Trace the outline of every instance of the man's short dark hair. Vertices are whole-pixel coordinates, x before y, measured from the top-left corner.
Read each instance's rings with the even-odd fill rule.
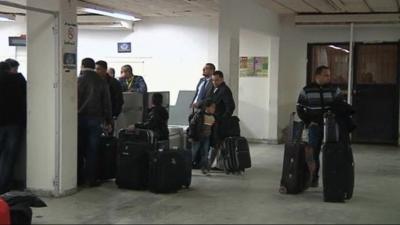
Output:
[[[224,75],[222,71],[215,71],[213,75],[215,76],[219,76],[220,78],[224,78]]]
[[[10,68],[14,68],[19,67],[20,63],[19,65],[19,62],[13,59],[9,58],[10,59],[7,59],[4,61],[8,64]]]
[[[157,106],[158,106],[162,105],[163,101],[163,97],[162,94],[158,93],[154,93],[156,94],[153,94],[152,99],[152,103]]]
[[[216,103],[211,99],[207,99],[206,101],[205,99],[204,106],[207,108],[213,105],[214,104]]]
[[[317,68],[315,72],[315,75],[321,75],[324,70],[328,70],[331,69],[327,66],[321,66],[317,67]]]
[[[125,65],[121,68],[127,69],[125,70],[129,70],[127,71],[131,74],[133,74],[133,70],[131,66],[129,65]]]
[[[111,70],[113,74],[109,74],[111,75],[115,75],[115,69],[111,67],[108,69]]]
[[[86,58],[82,60],[82,66],[85,68],[91,69],[95,69],[95,61],[91,58]]]
[[[5,62],[0,62],[0,73],[9,72],[11,68],[9,64]]]
[[[97,65],[101,67],[106,70],[107,70],[108,67],[107,62],[106,62],[102,60],[98,61],[97,60],[96,65]]]
[[[207,63],[206,66],[209,66],[214,72],[216,69],[216,68],[214,64],[212,63]]]

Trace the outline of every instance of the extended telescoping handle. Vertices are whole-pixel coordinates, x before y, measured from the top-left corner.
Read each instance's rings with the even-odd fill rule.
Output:
[[[335,114],[331,111],[330,110],[325,113],[324,114],[324,122],[323,139],[323,143],[338,143],[339,141],[339,136],[340,134],[339,127],[335,119]],[[334,132],[334,134],[330,133],[333,132]]]
[[[288,134],[288,143],[293,143],[294,141],[294,120],[296,113],[297,112],[292,112],[290,115],[289,123],[288,132],[289,136]]]

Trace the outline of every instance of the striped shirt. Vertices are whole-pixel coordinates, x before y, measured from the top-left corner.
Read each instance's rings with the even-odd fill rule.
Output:
[[[323,118],[323,114],[328,111],[332,109],[332,104],[337,101],[343,101],[342,94],[340,89],[331,85],[320,86],[314,83],[305,87],[301,92],[298,99],[297,106],[297,111],[301,119],[307,124],[314,122],[322,125]]]

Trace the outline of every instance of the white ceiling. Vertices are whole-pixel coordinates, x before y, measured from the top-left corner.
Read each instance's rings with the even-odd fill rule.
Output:
[[[391,12],[400,12],[400,0],[258,0],[263,6],[271,9],[276,12],[280,14],[317,13],[368,13]]]
[[[318,13],[368,13],[391,12],[400,12],[400,0],[256,0],[264,7],[270,9],[280,14]],[[196,16],[201,15],[205,16],[218,15],[218,0],[82,0],[84,1],[101,5],[116,9],[129,11],[139,16]]]
[[[92,3],[114,9],[124,11],[128,11],[139,17],[150,17],[191,16],[212,16],[218,14],[218,5],[216,0],[85,0],[81,2]]]
[[[400,13],[400,0],[257,0],[262,6],[280,14],[324,13],[369,13],[392,12],[396,12]],[[177,16],[213,16],[218,14],[218,0],[78,0],[96,4],[120,11],[126,11],[134,14],[140,17],[154,17]],[[23,13],[26,11],[0,5],[0,12]],[[26,0],[8,0],[19,3]]]

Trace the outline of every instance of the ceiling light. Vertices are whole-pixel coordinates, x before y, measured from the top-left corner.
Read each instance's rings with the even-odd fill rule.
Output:
[[[338,50],[345,51],[343,52],[350,53],[350,51],[346,49],[338,47],[333,45],[329,45],[328,47]]]
[[[83,8],[83,11],[89,13],[97,14],[100,15],[107,16],[120,19],[131,21],[140,21],[141,19],[134,17],[135,16],[119,13],[117,13],[100,9],[88,8]]]
[[[15,15],[11,14],[0,14],[0,21],[3,22],[15,21],[16,17]]]

